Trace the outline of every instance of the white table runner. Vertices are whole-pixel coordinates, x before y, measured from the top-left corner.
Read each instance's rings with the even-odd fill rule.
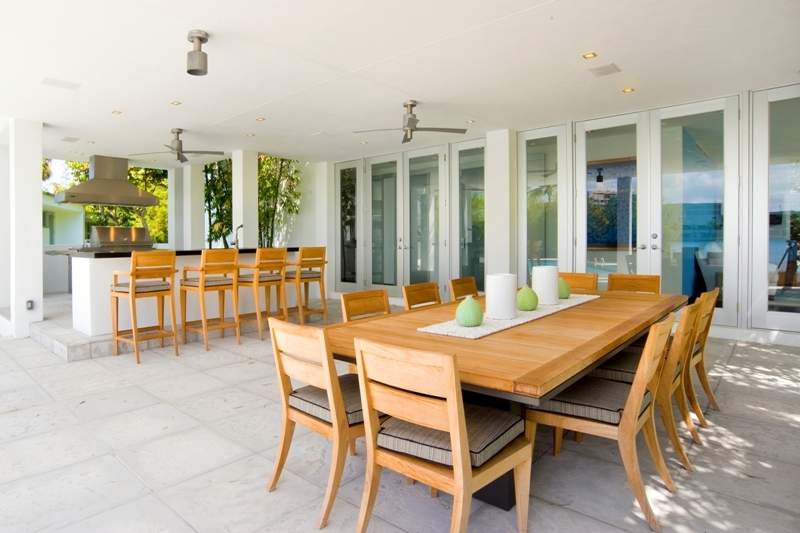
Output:
[[[567,299],[559,300],[559,304],[551,305],[541,305],[534,311],[517,311],[517,317],[509,320],[502,320],[486,318],[480,326],[472,327],[460,327],[455,320],[438,323],[416,329],[420,332],[471,339],[478,339],[491,334],[520,325],[599,298],[599,295],[574,294]]]

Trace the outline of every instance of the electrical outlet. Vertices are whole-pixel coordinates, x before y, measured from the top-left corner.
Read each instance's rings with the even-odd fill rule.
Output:
[[[27,300],[26,303],[26,309],[29,310],[33,310],[34,308],[34,301],[32,300]]]

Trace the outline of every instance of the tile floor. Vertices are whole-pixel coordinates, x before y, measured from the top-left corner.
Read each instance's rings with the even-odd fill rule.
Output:
[[[215,339],[208,354],[197,343],[184,346],[179,359],[167,348],[144,351],[141,366],[129,355],[66,363],[31,340],[0,340],[0,531],[139,532],[272,532],[313,531],[328,475],[329,447],[321,437],[299,429],[280,483],[273,494],[264,490],[278,443],[280,416],[270,345],[249,334],[237,346],[232,338]],[[670,495],[660,483],[644,449],[640,453],[648,494],[666,531],[800,531],[800,349],[712,340],[711,371],[723,411],[709,413],[711,427],[702,431],[706,446],[687,445],[697,471],[690,475],[681,469],[668,447],[666,453],[679,490]],[[647,531],[629,490],[613,443],[589,437],[581,445],[568,440],[560,457],[550,455],[550,434],[543,429],[538,435],[534,466],[530,532]],[[431,499],[424,486],[408,486],[396,474],[384,474],[370,531],[447,532],[451,499],[445,495]],[[364,447],[361,443],[358,456],[349,458],[328,531],[353,531],[362,489]],[[515,531],[515,516],[475,500],[469,530],[492,532]]]

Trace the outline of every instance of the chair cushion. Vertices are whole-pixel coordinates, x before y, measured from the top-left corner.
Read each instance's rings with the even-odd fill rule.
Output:
[[[301,273],[301,279],[316,279],[320,278],[321,274],[319,271],[314,271],[302,270]],[[288,271],[284,274],[286,279],[294,279],[296,276],[296,271]]]
[[[591,372],[591,376],[630,384],[632,383],[638,366],[642,350],[641,347],[634,347],[632,346],[625,349],[613,357]]]
[[[267,282],[272,281],[276,282],[281,280],[280,274],[274,274],[267,272],[259,272],[259,282]],[[246,283],[253,282],[254,278],[254,274],[243,274],[238,277],[239,282]]]
[[[630,392],[630,384],[588,376],[584,378],[553,398],[542,402],[535,410],[545,411],[617,425],[621,419],[625,403]],[[650,393],[646,392],[642,407],[642,413],[649,405],[651,400]]]
[[[227,277],[219,276],[210,276],[205,278],[205,286],[209,287],[213,286],[217,286],[232,285],[232,279]],[[190,278],[181,280],[181,284],[187,286],[195,287],[199,287],[200,279],[198,278]]]
[[[330,423],[332,423],[330,409],[328,401],[327,392],[323,389],[308,385],[295,390],[289,395],[289,405],[305,413]],[[342,392],[344,405],[349,425],[355,425],[363,422],[363,417],[358,379],[356,373],[339,376],[340,387]]]
[[[488,407],[465,404],[465,416],[470,454],[470,461],[473,467],[478,467],[484,464],[520,435],[524,433],[524,418],[508,412]],[[378,446],[445,465],[452,465],[451,441],[449,433],[416,425],[390,416],[382,423],[377,439]]]
[[[170,287],[168,282],[156,280],[152,280],[150,281],[140,281],[135,284],[136,291],[141,293],[148,292],[153,292],[169,290]],[[124,283],[120,283],[112,286],[112,290],[118,292],[130,292],[130,285],[129,281]]]

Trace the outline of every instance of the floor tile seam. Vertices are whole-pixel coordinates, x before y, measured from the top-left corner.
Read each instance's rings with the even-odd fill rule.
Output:
[[[118,459],[114,451],[109,449],[104,453],[98,455],[94,455],[84,459],[71,463],[59,466],[49,470],[28,474],[11,480],[0,482],[0,490],[9,485],[40,476],[56,473],[62,470],[73,467],[108,456],[112,458]],[[139,476],[132,472],[135,477],[139,480]],[[126,470],[130,470],[125,464]]]
[[[780,506],[763,502],[756,502],[730,493],[709,488],[707,490],[727,499],[731,499],[768,510],[771,512],[778,512],[785,515],[790,516],[796,519],[800,519],[800,512],[791,510]]]
[[[81,420],[78,416],[77,409],[71,405],[74,401],[78,400],[80,396],[71,397],[60,401],[68,405],[65,406],[79,419],[79,425],[103,420],[115,416],[128,413],[147,407],[161,403],[159,398],[143,389],[137,385],[129,385],[118,389],[111,389],[107,392],[114,391],[119,391],[125,389],[137,388],[141,392],[155,400],[155,402],[145,405],[139,405],[135,407],[127,408],[123,410],[87,420]],[[103,394],[107,391],[101,391],[99,392],[91,393],[87,396],[91,396],[97,394]],[[82,405],[80,402],[78,405]]]
[[[537,499],[544,502],[549,505],[566,510],[573,513],[590,519],[620,531],[636,531],[623,528],[615,524],[606,521],[602,519],[573,508],[563,504],[557,503],[535,494],[535,484],[531,491],[530,501]],[[529,511],[529,522],[534,513]]]
[[[138,447],[142,447],[153,442],[166,437],[175,435],[182,432],[186,432],[194,430],[203,425],[201,421],[181,411],[178,411],[183,415],[191,419],[196,425],[163,433],[131,445],[119,448],[115,447],[98,436],[97,438],[107,444],[114,453],[133,451]],[[162,405],[160,402],[155,404],[151,404],[134,410],[122,412],[99,419],[83,422],[80,426],[88,425],[102,421],[120,415],[129,414],[137,410],[144,409],[158,405]],[[164,403],[163,404],[175,408],[168,404]]]
[[[260,456],[243,447],[246,453],[238,456],[231,460],[221,464],[217,465],[185,478],[181,478],[181,479],[168,485],[157,487],[152,487],[145,482],[146,486],[151,489],[154,493],[159,494],[171,490],[179,485],[192,481],[207,474],[216,470],[222,469],[254,456]]]
[[[149,488],[147,492],[128,499],[123,500],[121,503],[112,505],[112,506],[98,510],[98,511],[74,520],[48,525],[36,530],[36,532],[45,531],[52,531],[54,527],[61,529],[78,524],[83,521],[88,520],[104,513],[117,509],[141,499],[145,498],[149,495],[155,495]]]

